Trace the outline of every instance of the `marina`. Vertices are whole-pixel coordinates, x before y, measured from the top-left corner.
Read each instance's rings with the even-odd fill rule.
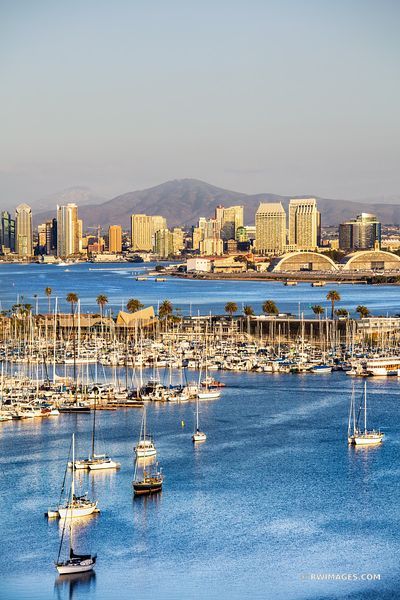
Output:
[[[400,548],[396,536],[390,535],[398,518],[395,473],[390,466],[397,458],[400,428],[392,417],[400,392],[400,346],[396,316],[376,320],[309,318],[255,316],[239,318],[208,314],[150,321],[139,326],[118,328],[118,315],[83,313],[80,286],[71,308],[53,298],[53,312],[15,309],[15,315],[3,315],[0,340],[1,383],[0,444],[4,498],[0,513],[4,528],[4,551],[10,553],[14,544],[36,550],[40,579],[30,568],[30,552],[19,554],[12,574],[0,566],[6,593],[19,587],[23,600],[29,588],[29,598],[108,598],[136,593],[135,577],[149,582],[140,592],[140,598],[200,598],[208,579],[216,582],[209,598],[265,597],[265,588],[274,589],[274,599],[341,598],[346,586],[338,582],[332,595],[331,582],[313,582],[306,573],[325,571],[335,559],[331,545],[341,548],[341,562],[354,571],[361,569],[384,575],[388,598],[395,586],[395,557]],[[354,599],[374,598],[377,581],[352,584]],[[385,535],[381,539],[371,523],[377,509]],[[301,290],[301,285],[279,288],[289,295]],[[368,549],[361,559],[356,550],[362,541]],[[304,546],[309,551],[306,569],[303,560]],[[254,568],[263,575],[255,580],[251,575]],[[54,569],[60,574],[54,585]],[[284,582],[276,573],[285,572]]]
[[[387,592],[386,599],[397,589],[397,556],[400,549],[396,524],[400,516],[397,499],[397,470],[392,468],[399,458],[400,427],[393,417],[400,395],[398,378],[369,378],[368,392],[374,420],[386,433],[385,445],[371,448],[347,447],[347,422],[352,380],[335,371],[328,377],[226,372],[219,377],[226,385],[220,399],[201,403],[201,426],[207,433],[206,444],[193,444],[191,438],[195,425],[195,403],[149,403],[148,420],[157,438],[157,449],[166,477],[161,494],[132,501],[133,446],[140,433],[142,411],[127,409],[101,412],[102,438],[109,454],[121,463],[120,471],[75,471],[79,488],[98,500],[101,514],[74,520],[74,538],[79,551],[98,553],[95,580],[58,584],[56,589],[63,599],[73,590],[75,598],[114,597],[118,594],[135,592],[137,578],[149,581],[139,594],[141,598],[203,597],[201,590],[211,578],[215,583],[209,597],[243,598],[250,590],[254,598],[263,598],[265,589],[275,589],[274,597],[296,599],[344,596],[349,582],[314,582],[300,579],[304,573],[331,570],[340,547],[340,561],[351,571],[381,573],[381,581],[351,582],[355,599],[375,598],[377,586]],[[51,557],[56,557],[61,531],[56,521],[43,520],[43,512],[59,489],[72,432],[77,433],[77,456],[86,452],[92,429],[92,418],[86,414],[64,414],[55,419],[34,419],[1,423],[0,440],[3,501],[1,507],[3,553],[10,555],[16,545],[25,551],[16,554],[12,573],[0,564],[4,594],[11,589],[29,590],[31,599],[53,598],[54,570]],[[27,548],[35,548],[35,571],[31,569],[32,555]],[[356,387],[362,396],[362,379]],[[307,568],[304,564],[304,547],[307,551]],[[254,473],[261,477],[254,486]],[[254,579],[254,568],[262,575]]]

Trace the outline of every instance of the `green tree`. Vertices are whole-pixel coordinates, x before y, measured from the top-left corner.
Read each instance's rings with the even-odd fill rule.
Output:
[[[161,303],[159,307],[158,314],[159,318],[162,319],[168,320],[171,316],[173,312],[173,307],[172,303],[168,300],[166,299]]]
[[[129,312],[134,313],[142,309],[145,306],[137,299],[130,299],[127,303],[126,307]]]
[[[100,308],[101,318],[103,318],[104,312],[104,308],[108,302],[108,299],[106,295],[101,294],[96,298],[96,302]]]
[[[324,314],[324,308],[320,305],[314,305],[310,308],[312,308],[314,314],[318,316],[320,319],[320,316]]]
[[[245,305],[243,308],[243,314],[248,317],[253,316],[255,314],[253,309],[252,306],[248,305]]]
[[[262,308],[263,312],[267,315],[277,315],[279,314],[279,310],[276,304],[273,300],[267,300],[263,303]]]
[[[225,312],[229,314],[232,319],[233,314],[237,312],[238,311],[238,307],[236,303],[234,302],[227,302],[225,306]]]
[[[349,315],[349,311],[346,309],[344,308],[340,308],[336,310],[336,315],[339,317],[346,317],[346,319]]]
[[[46,287],[45,289],[45,293],[48,299],[48,311],[50,314],[51,308],[51,302],[52,288],[50,287]]]
[[[362,305],[358,305],[356,309],[356,311],[359,315],[360,318],[365,318],[369,316],[371,314],[369,310],[366,306]]]
[[[333,319],[334,317],[335,303],[340,301],[341,297],[339,293],[335,290],[330,290],[327,295],[326,299],[331,302],[331,318]]]

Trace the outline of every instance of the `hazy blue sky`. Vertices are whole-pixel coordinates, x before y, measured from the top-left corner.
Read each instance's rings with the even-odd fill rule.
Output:
[[[305,193],[344,198],[379,197],[400,194],[400,4],[399,0],[199,0],[165,1],[112,0],[0,0],[0,69],[1,87],[0,166],[0,204],[32,199],[75,185],[87,185],[106,197],[176,178],[193,177],[243,192]]]

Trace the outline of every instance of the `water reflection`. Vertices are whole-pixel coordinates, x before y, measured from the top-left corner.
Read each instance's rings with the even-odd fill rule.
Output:
[[[94,592],[96,585],[96,575],[94,571],[89,572],[65,575],[60,575],[55,579],[54,589],[56,598],[60,600],[64,600],[67,598],[71,600],[74,598],[82,597],[82,593],[87,593],[90,591]]]

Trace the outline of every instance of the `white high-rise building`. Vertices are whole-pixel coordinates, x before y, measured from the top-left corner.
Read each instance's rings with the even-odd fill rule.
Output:
[[[141,214],[133,214],[131,217],[131,243],[133,251],[144,251],[148,252],[152,251],[155,245],[155,233],[162,229],[166,229],[167,225],[165,217],[159,216],[160,215],[152,216]]]
[[[78,208],[76,204],[71,203],[61,206],[57,206],[57,255],[60,257],[67,257],[75,255],[80,252],[81,230],[82,225],[78,219]]]
[[[281,203],[260,203],[259,207],[256,213],[256,231],[255,248],[257,253],[261,255],[272,255],[276,256],[283,253],[286,245],[286,213]]]
[[[289,205],[289,246],[292,246],[299,250],[315,250],[318,246],[320,242],[320,214],[317,208],[317,203],[315,198],[308,198],[306,199],[291,199]]]
[[[32,211],[30,206],[24,203],[17,206],[15,215],[16,237],[16,253],[20,256],[24,256],[28,257],[33,255],[32,230]]]

